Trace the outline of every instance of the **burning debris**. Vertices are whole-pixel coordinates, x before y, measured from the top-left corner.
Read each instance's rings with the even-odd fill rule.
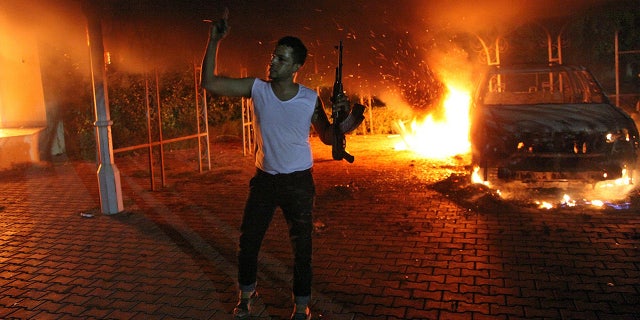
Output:
[[[475,210],[498,212],[508,212],[547,210],[555,210],[559,212],[582,212],[586,211],[603,212],[622,211],[637,212],[640,208],[640,189],[633,185],[624,185],[614,181],[597,185],[583,185],[583,189],[575,188],[570,190],[559,188],[528,188],[524,186],[515,184],[509,185],[503,185],[504,189],[493,188],[484,183],[474,182],[474,174],[453,174],[447,178],[431,185],[431,188],[447,196],[464,207]],[[611,198],[598,198],[608,200],[598,200],[597,195],[607,195]],[[616,198],[611,196],[617,194]]]
[[[487,185],[470,183],[471,179],[469,175],[456,173],[443,180],[435,183],[429,187],[445,195],[450,199],[464,207],[475,210],[508,211],[516,208],[510,203],[503,201],[497,193],[493,192]]]

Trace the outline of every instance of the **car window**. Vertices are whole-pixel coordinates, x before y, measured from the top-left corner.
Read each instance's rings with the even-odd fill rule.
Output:
[[[571,74],[570,71],[562,70],[564,71],[529,71],[497,73],[491,74],[483,85],[484,97],[483,104],[494,105],[501,105],[505,104],[512,105],[541,104],[563,104],[591,102],[590,95],[597,91],[598,87],[594,80],[595,88],[589,81],[585,81],[584,75],[580,74],[581,80],[576,79],[577,74]]]
[[[592,74],[585,70],[580,70],[582,71],[577,71],[581,77],[582,83],[584,90],[584,102],[589,103],[606,103],[607,99],[604,92],[599,84],[595,79]]]

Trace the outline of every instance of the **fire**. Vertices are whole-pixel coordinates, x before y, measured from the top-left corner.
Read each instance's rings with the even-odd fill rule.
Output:
[[[401,120],[396,123],[403,139],[395,146],[396,150],[410,150],[428,158],[445,159],[448,157],[470,153],[469,128],[470,123],[469,116],[469,107],[471,99],[470,90],[451,85],[447,85],[448,93],[442,105],[444,111],[444,115],[442,121],[436,121],[431,113],[424,120],[420,122],[415,119],[412,121],[408,129]]]
[[[553,207],[554,206],[550,203],[545,201],[536,201],[540,209],[552,209]]]
[[[568,207],[572,207],[576,206],[576,201],[572,199],[571,198],[569,195],[565,194],[562,199],[561,204],[566,206]]]
[[[629,203],[625,202],[625,197],[636,187],[633,183],[633,179],[630,175],[628,170],[623,169],[622,173],[622,177],[614,180],[605,180],[594,184],[586,186],[589,190],[578,201],[568,194],[564,194],[561,198],[556,201],[550,200],[534,200],[533,202],[540,209],[567,208],[578,207],[590,207],[596,209],[607,207],[619,209],[628,208]],[[483,184],[489,186],[489,182],[481,180],[478,167],[474,167],[474,170],[471,176],[471,182],[475,184]],[[498,190],[497,194],[502,198],[503,194]]]
[[[421,121],[414,119],[408,124],[400,120],[396,121],[396,126],[402,138],[395,146],[395,150],[409,150],[426,158],[444,160],[455,156],[468,155],[471,149],[471,144],[469,138],[471,91],[463,86],[447,83],[448,92],[441,106],[444,114],[440,120],[436,120],[433,114],[429,114]],[[586,184],[585,189],[573,195],[565,194],[557,199],[543,199],[533,200],[539,209],[545,209],[583,207],[600,208],[608,207],[617,208],[628,208],[628,203],[616,203],[616,201],[624,201],[624,197],[635,187],[629,171],[624,168],[621,178],[614,180],[606,180],[593,184]],[[507,188],[502,191],[498,189],[492,190],[501,198],[518,198],[523,195],[522,190],[514,192],[509,186],[499,185]],[[472,184],[482,184],[490,188],[494,188],[493,184],[483,180],[480,174],[479,167],[474,167],[470,178]],[[527,201],[531,201],[530,194],[525,195]],[[606,173],[602,178],[607,179]]]
[[[483,181],[482,177],[480,175],[479,171],[480,167],[478,166],[474,166],[472,176],[471,174],[471,179],[472,183],[477,184],[483,184],[487,186],[489,186],[489,182],[487,181]]]

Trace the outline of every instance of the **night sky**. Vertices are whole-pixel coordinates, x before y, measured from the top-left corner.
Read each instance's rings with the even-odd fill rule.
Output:
[[[250,75],[263,76],[268,58],[276,40],[285,35],[298,36],[308,45],[310,56],[300,74],[312,85],[331,83],[337,58],[334,47],[340,40],[344,40],[344,57],[346,81],[353,79],[360,86],[378,85],[381,79],[402,79],[417,82],[428,81],[442,64],[471,64],[478,56],[468,48],[457,47],[461,35],[507,33],[532,21],[569,21],[590,10],[606,4],[626,2],[617,0],[519,0],[432,1],[416,0],[382,1],[360,0],[349,1],[339,0],[311,1],[272,0],[216,1],[192,0],[145,0],[139,1],[111,0],[105,17],[108,46],[115,52],[127,52],[122,63],[134,68],[141,65],[140,57],[147,59],[145,63],[167,67],[200,59],[206,40],[208,27],[202,19],[219,19],[225,8],[229,9],[230,33],[221,46],[219,71],[229,75],[239,75],[242,69],[246,69]]]
[[[423,91],[439,78],[442,69],[463,67],[477,62],[477,48],[459,46],[466,38],[460,36],[506,33],[530,22],[551,19],[570,21],[583,13],[603,5],[614,3],[638,4],[638,0],[556,0],[552,1],[524,0],[425,1],[419,0],[376,1],[358,0],[293,1],[289,0],[225,0],[221,1],[187,0],[106,0],[102,9],[105,46],[121,70],[144,72],[150,69],[184,69],[200,62],[207,37],[208,26],[202,19],[218,19],[228,7],[230,32],[222,44],[219,57],[219,72],[236,77],[244,70],[251,76],[263,77],[275,41],[285,35],[298,36],[308,45],[310,55],[299,76],[300,81],[311,86],[332,84],[338,54],[333,47],[344,40],[344,63],[345,85],[353,90],[382,91],[394,86],[406,91]],[[23,17],[26,28],[39,32],[45,46],[64,47],[80,59],[86,59],[85,23],[79,0],[44,0],[36,1],[4,0],[0,7],[4,13]],[[448,70],[449,73],[466,73],[470,71]]]

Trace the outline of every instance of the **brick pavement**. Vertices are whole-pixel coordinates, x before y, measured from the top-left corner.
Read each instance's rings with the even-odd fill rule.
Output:
[[[349,137],[349,149],[356,157],[355,163],[329,161],[330,149],[314,142],[316,165],[314,170],[318,194],[315,213],[313,309],[317,319],[640,319],[640,214],[633,212],[519,210],[513,207],[471,209],[448,194],[437,192],[429,185],[463,169],[459,164],[428,161],[392,149],[392,140],[383,136]],[[58,161],[51,166],[34,166],[0,174],[0,319],[227,319],[235,301],[235,252],[241,211],[247,191],[247,182],[253,171],[250,157],[243,157],[238,143],[214,143],[212,147],[212,170],[198,174],[195,156],[179,152],[167,154],[167,186],[150,192],[146,157],[119,156],[116,161],[121,173],[125,211],[115,215],[100,215],[94,163]],[[290,309],[291,254],[283,218],[277,214],[264,242],[259,275],[259,290],[262,295],[254,311],[256,319],[287,319]],[[79,213],[95,213],[94,218],[82,218]]]

